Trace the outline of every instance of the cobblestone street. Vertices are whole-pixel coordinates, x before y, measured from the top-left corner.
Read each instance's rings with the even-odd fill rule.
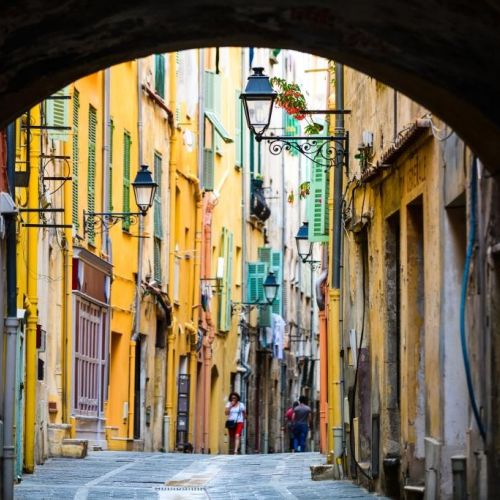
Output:
[[[23,476],[23,480],[15,489],[16,500],[51,499],[97,499],[106,498],[129,499],[157,499],[161,500],[186,499],[194,500],[209,499],[277,499],[373,498],[371,494],[347,481],[311,481],[309,465],[324,463],[324,458],[317,453],[291,454],[249,455],[242,456],[105,452],[92,452],[84,460],[66,459],[49,459],[44,466],[37,467],[35,474]]]

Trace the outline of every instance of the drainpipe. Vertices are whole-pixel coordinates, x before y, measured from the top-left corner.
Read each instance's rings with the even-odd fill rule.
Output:
[[[193,186],[196,203],[195,222],[195,245],[193,271],[193,277],[190,284],[191,289],[190,293],[192,305],[191,312],[191,324],[186,324],[186,328],[190,331],[193,337],[190,347],[190,384],[189,407],[189,427],[188,441],[192,444],[194,434],[193,432],[194,428],[196,393],[195,389],[197,376],[197,353],[195,349],[197,338],[198,327],[200,308],[200,286],[201,258],[200,258],[202,238],[202,204],[203,200],[200,185],[200,179],[192,174],[182,174]]]
[[[7,224],[6,253],[7,275],[7,316],[5,320],[5,333],[6,337],[5,348],[5,371],[3,401],[4,416],[3,429],[3,470],[2,497],[6,500],[12,500],[14,496],[14,464],[16,459],[14,437],[15,391],[16,356],[16,345],[18,325],[17,313],[16,240],[16,212],[5,216]],[[7,128],[7,173],[12,199],[15,200],[14,174],[16,145],[15,138],[15,124],[10,124]]]
[[[34,456],[35,448],[36,418],[36,380],[37,352],[36,348],[37,308],[38,303],[37,288],[38,233],[38,228],[28,228],[28,239],[27,243],[28,261],[27,286],[28,298],[27,303],[28,314],[26,336],[26,389],[25,412],[25,426],[24,471],[30,473],[34,472],[35,462]],[[28,194],[28,209],[38,209],[38,166],[28,161],[27,166],[30,170]],[[36,112],[33,122],[40,123],[39,106],[33,108]],[[33,155],[39,158],[39,151],[35,150]],[[28,122],[32,119],[28,111]],[[32,145],[37,143],[33,140]]]
[[[177,170],[178,144],[178,140],[174,124],[171,131],[170,142],[169,180],[170,200],[169,243],[170,247],[169,258],[170,262],[169,269],[169,294],[173,301],[174,281],[174,275],[176,232],[175,222],[176,218],[175,207]],[[167,340],[167,374],[165,388],[166,397],[165,412],[166,416],[170,417],[170,424],[172,425],[172,415],[174,403],[175,373],[174,347],[176,337],[177,321],[174,315],[171,329],[168,333]],[[169,56],[169,73],[170,109],[175,109],[176,103],[176,71],[174,70],[176,66],[176,54],[172,52]],[[167,446],[166,451],[170,451],[170,446],[174,438],[173,433],[170,433],[170,442],[166,443]]]
[[[63,250],[63,298],[61,352],[62,356],[62,422],[69,424],[71,416],[71,379],[72,357],[72,316],[73,312],[72,303],[72,260],[73,256],[72,235],[72,231],[71,227],[66,227],[64,231],[65,244]],[[72,205],[72,186],[70,182],[64,182],[64,191],[64,224],[68,226],[72,225],[72,213],[69,209]],[[63,154],[66,155],[66,143],[63,141]]]
[[[333,243],[331,256],[332,270],[332,278],[329,296],[331,334],[328,339],[329,362],[328,367],[329,389],[328,393],[329,413],[329,426],[328,433],[329,451],[333,454],[334,447],[333,430],[337,427],[342,427],[341,410],[342,401],[341,396],[341,375],[340,336],[341,305],[340,296],[341,289],[342,235],[342,212],[343,172],[343,149],[339,147],[336,154],[336,165],[334,171],[333,206]],[[339,111],[344,109],[343,64],[335,63],[335,79],[336,107]],[[335,135],[344,135],[344,118],[343,113],[335,114]],[[337,460],[341,457],[335,457]]]
[[[128,429],[128,439],[134,439],[134,424],[135,416],[134,412],[135,404],[135,369],[136,345],[140,338],[141,294],[142,271],[143,249],[144,215],[141,213],[138,217],[138,248],[137,265],[134,324],[129,346],[129,388]],[[138,118],[137,124],[138,144],[138,163],[141,167],[143,158],[142,149],[142,97],[141,74],[141,68],[140,59],[136,59],[137,85],[137,96]]]
[[[104,213],[110,209],[109,189],[110,179],[109,173],[110,161],[110,136],[111,132],[110,127],[110,67],[104,70],[103,90],[104,112],[103,135],[103,182],[102,205]],[[101,245],[102,250],[108,257],[108,262],[110,259],[110,247],[109,228],[105,223],[103,230],[103,235]]]

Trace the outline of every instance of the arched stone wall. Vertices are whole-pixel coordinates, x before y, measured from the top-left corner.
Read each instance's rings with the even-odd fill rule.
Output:
[[[391,0],[124,0],[79,1],[75,0],[17,0],[3,3],[0,9],[0,126],[4,125],[26,109],[66,83],[104,67],[150,53],[206,46],[263,46],[296,49],[317,54],[345,63],[394,87],[427,107],[453,127],[492,170],[497,169],[497,153],[500,148],[500,95],[498,81],[500,70],[500,4],[491,0],[414,0],[410,2]]]

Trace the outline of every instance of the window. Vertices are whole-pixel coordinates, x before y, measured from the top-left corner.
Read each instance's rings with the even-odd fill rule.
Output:
[[[163,237],[162,224],[161,182],[162,172],[162,156],[156,152],[154,154],[154,180],[158,186],[155,194],[153,206],[154,208],[154,278],[158,283],[162,282],[161,250]]]
[[[79,225],[79,217],[78,210],[79,206],[78,199],[78,193],[79,153],[79,144],[78,140],[79,136],[79,110],[80,106],[79,99],[79,92],[75,87],[73,95],[73,121],[72,125],[73,129],[72,154],[72,167],[73,165],[72,174],[72,223],[75,231],[78,231]]]

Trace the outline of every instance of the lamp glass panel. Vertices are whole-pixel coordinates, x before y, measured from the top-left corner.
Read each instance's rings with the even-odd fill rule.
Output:
[[[306,259],[311,253],[311,242],[306,239],[298,238],[296,239],[298,252],[302,260]]]
[[[134,185],[134,191],[137,205],[142,211],[146,211],[150,207],[151,207],[156,189],[156,185]]]
[[[247,98],[246,102],[248,110],[248,116],[250,123],[249,125],[253,128],[255,133],[258,134],[262,133],[267,127],[269,125],[273,102],[273,99],[259,99],[259,100]]]

